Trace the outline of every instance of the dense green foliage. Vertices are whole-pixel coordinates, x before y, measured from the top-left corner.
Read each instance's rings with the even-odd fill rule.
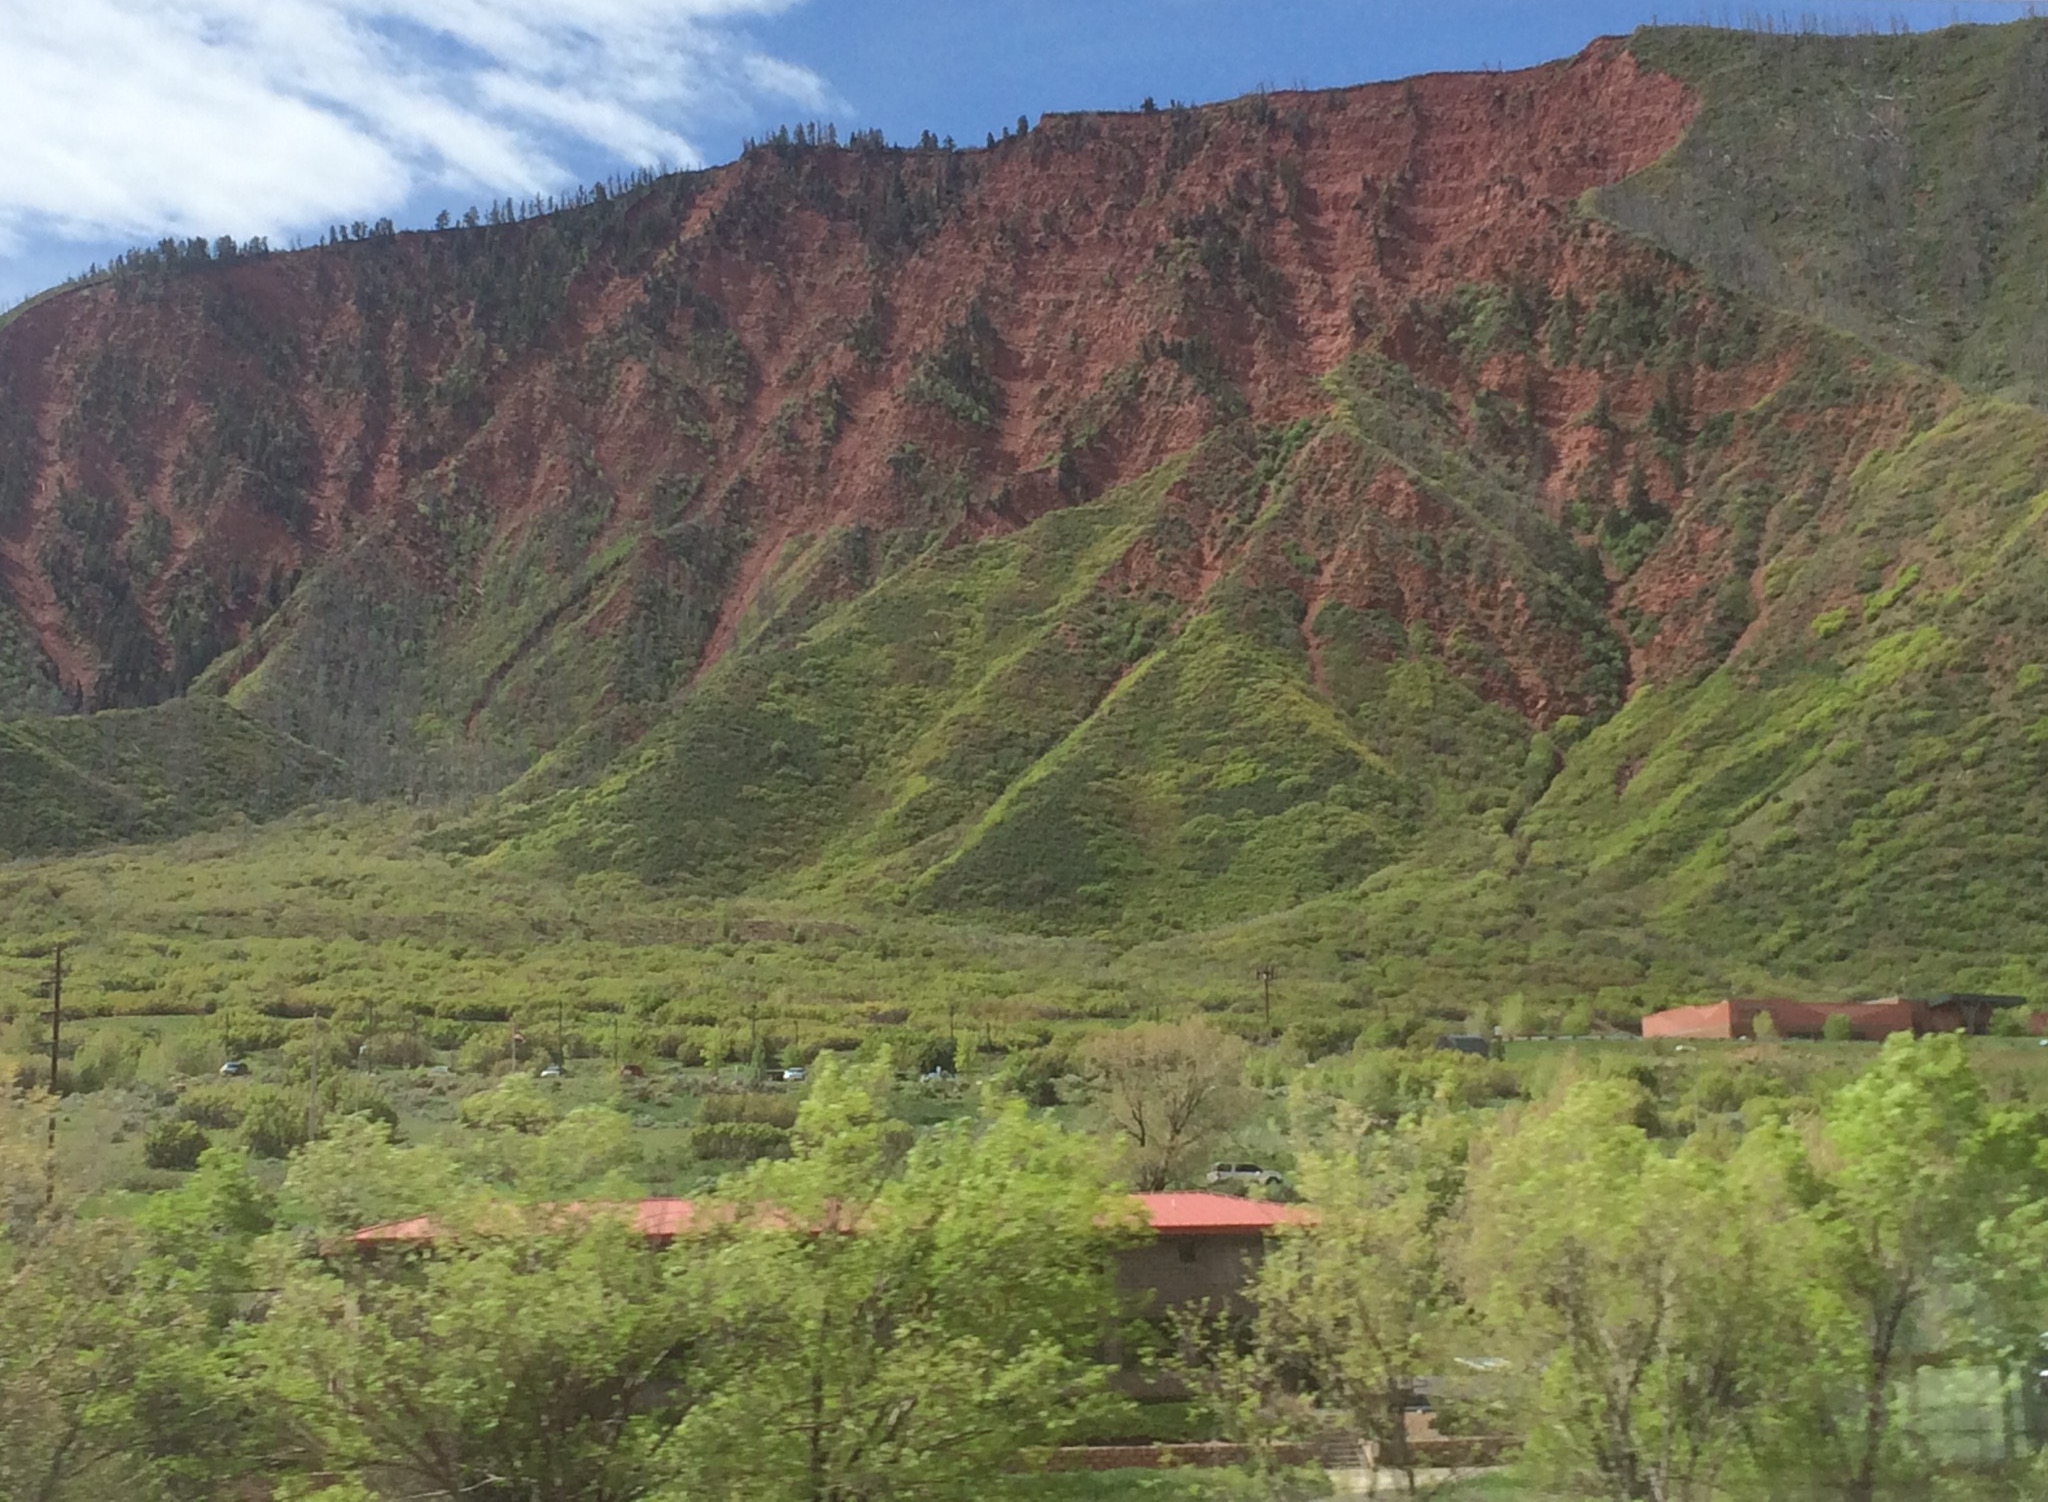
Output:
[[[44,1191],[42,1097],[0,1102],[0,1319],[0,1473],[12,1496],[201,1498],[263,1475],[279,1497],[396,1498],[429,1488],[508,1498],[843,1499],[1093,1496],[1034,1470],[1049,1444],[1147,1432],[1224,1436],[1246,1445],[1249,1473],[1189,1483],[1188,1496],[1313,1497],[1274,1463],[1284,1440],[1371,1437],[1396,1473],[1435,1463],[1403,1417],[1426,1381],[1440,1434],[1515,1437],[1514,1485],[1552,1499],[1867,1502],[1921,1497],[1936,1471],[1956,1498],[2020,1498],[2048,1411],[2001,1376],[2036,1358],[2048,1173],[2040,1148],[2048,1083],[2035,1052],[1945,1038],[1869,1044],[1520,1052],[1505,1063],[1440,1051],[1355,1048],[1304,1066],[1283,1048],[1233,1054],[1188,1025],[1107,1035],[1075,1108],[1031,1109],[996,1077],[934,1118],[928,1089],[878,1065],[823,1062],[800,1091],[704,1096],[705,1117],[791,1119],[789,1155],[703,1183],[674,1242],[650,1244],[614,1209],[644,1192],[646,1081],[627,1078],[609,1099],[526,1074],[466,1079],[461,1127],[408,1114],[404,1135],[340,1099],[308,1143],[302,1090],[175,1077],[144,1138],[152,1192],[115,1192],[66,1153]],[[1253,1307],[1124,1305],[1108,1274],[1117,1251],[1147,1235],[1117,1196],[1099,1126],[1168,1118],[1205,1061],[1207,1085],[1236,1095],[1193,1125],[1190,1144],[1246,1143],[1246,1111],[1265,1113],[1318,1218],[1284,1235],[1255,1278]],[[1110,1379],[1116,1363],[1144,1389],[1168,1380],[1194,1402],[1133,1406]],[[428,1223],[373,1251],[350,1243],[350,1231],[425,1213]],[[98,1101],[151,1100],[113,1083],[61,1105],[71,1120]],[[262,1139],[290,1117],[302,1135],[280,1146]]]

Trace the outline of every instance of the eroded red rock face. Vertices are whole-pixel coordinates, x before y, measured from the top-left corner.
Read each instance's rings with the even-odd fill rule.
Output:
[[[765,146],[728,167],[555,219],[358,243],[77,290],[26,311],[0,334],[0,397],[25,417],[11,437],[14,490],[0,496],[0,578],[67,687],[109,703],[169,692],[194,612],[212,609],[217,647],[245,630],[293,575],[371,537],[430,591],[486,598],[489,571],[580,517],[560,557],[586,559],[622,538],[640,538],[621,576],[685,566],[702,623],[689,645],[699,669],[733,646],[742,617],[792,540],[851,525],[988,536],[1139,477],[1230,423],[1277,424],[1330,408],[1324,376],[1363,350],[1453,397],[1451,419],[1476,436],[1476,393],[1498,391],[1526,411],[1527,501],[1556,519],[1595,477],[1618,494],[1630,448],[1580,421],[1603,393],[1622,422],[1641,421],[1669,379],[1646,369],[1579,370],[1526,348],[1470,360],[1430,310],[1473,283],[1525,288],[1540,299],[1686,281],[1682,267],[1576,213],[1579,196],[1646,166],[1679,140],[1694,107],[1685,89],[1607,40],[1568,61],[1516,73],[1438,76],[1321,94],[1275,94],[1199,110],[1055,117],[992,150],[954,153]],[[1464,525],[1433,488],[1339,434],[1297,458],[1280,532],[1253,536],[1186,499],[1191,550],[1126,560],[1128,580],[1195,598],[1236,567],[1304,597],[1308,623],[1328,600],[1483,639],[1486,690],[1540,719],[1577,707],[1578,637],[1535,618],[1511,572],[1482,581],[1389,540]],[[1701,376],[1692,405],[1747,406],[1784,377],[1783,352]],[[93,622],[94,601],[127,588],[156,647],[154,677]],[[95,578],[59,501],[100,497],[115,558]],[[603,632],[626,620],[633,592],[614,578],[578,608],[582,630]],[[1651,481],[1684,522],[1685,487],[1659,472]],[[1673,602],[1667,656],[1686,657],[1684,611]],[[1686,588],[1668,569],[1646,576],[1675,603]],[[1312,570],[1281,558],[1286,536],[1316,558]],[[819,587],[861,588],[858,571],[826,572]]]

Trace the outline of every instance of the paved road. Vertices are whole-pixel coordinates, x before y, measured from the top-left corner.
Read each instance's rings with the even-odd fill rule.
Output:
[[[1358,1470],[1330,1470],[1334,1497],[1402,1494],[1405,1489],[1404,1479],[1398,1471],[1384,1470],[1375,1473]],[[1417,1476],[1418,1491],[1429,1493],[1446,1502],[1470,1490],[1465,1484],[1493,1474],[1495,1468],[1456,1468],[1418,1471]]]

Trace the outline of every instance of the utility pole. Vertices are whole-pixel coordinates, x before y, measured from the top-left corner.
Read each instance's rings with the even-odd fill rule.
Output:
[[[64,944],[60,942],[54,946],[51,987],[52,999],[50,1054],[50,1091],[54,1099],[58,1092]]]
[[[565,1008],[565,999],[558,994],[557,1064],[566,1075]]]
[[[309,1096],[307,1118],[307,1139],[309,1143],[317,1139],[318,1127],[318,1085],[321,1042],[320,1017],[316,1009],[313,1015],[312,1044],[309,1054]]]
[[[1276,968],[1269,963],[1260,965],[1255,971],[1255,977],[1262,983],[1265,1033],[1270,1037],[1272,1033],[1271,998],[1272,983],[1276,976]]]
[[[57,1161],[56,1142],[59,1054],[64,944],[60,942],[54,946],[51,988],[52,996],[50,1064],[50,1103],[46,1126],[46,1165],[45,1212],[53,1206],[57,1179]]]

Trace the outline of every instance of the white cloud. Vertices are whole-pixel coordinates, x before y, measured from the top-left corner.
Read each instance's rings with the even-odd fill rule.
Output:
[[[271,234],[389,212],[420,190],[444,189],[450,198],[531,195],[572,181],[565,158],[690,165],[703,159],[688,130],[769,104],[816,112],[830,107],[827,87],[813,72],[756,51],[743,28],[802,0],[179,0],[0,0],[0,234],[0,247],[55,238],[82,241],[216,233]]]

